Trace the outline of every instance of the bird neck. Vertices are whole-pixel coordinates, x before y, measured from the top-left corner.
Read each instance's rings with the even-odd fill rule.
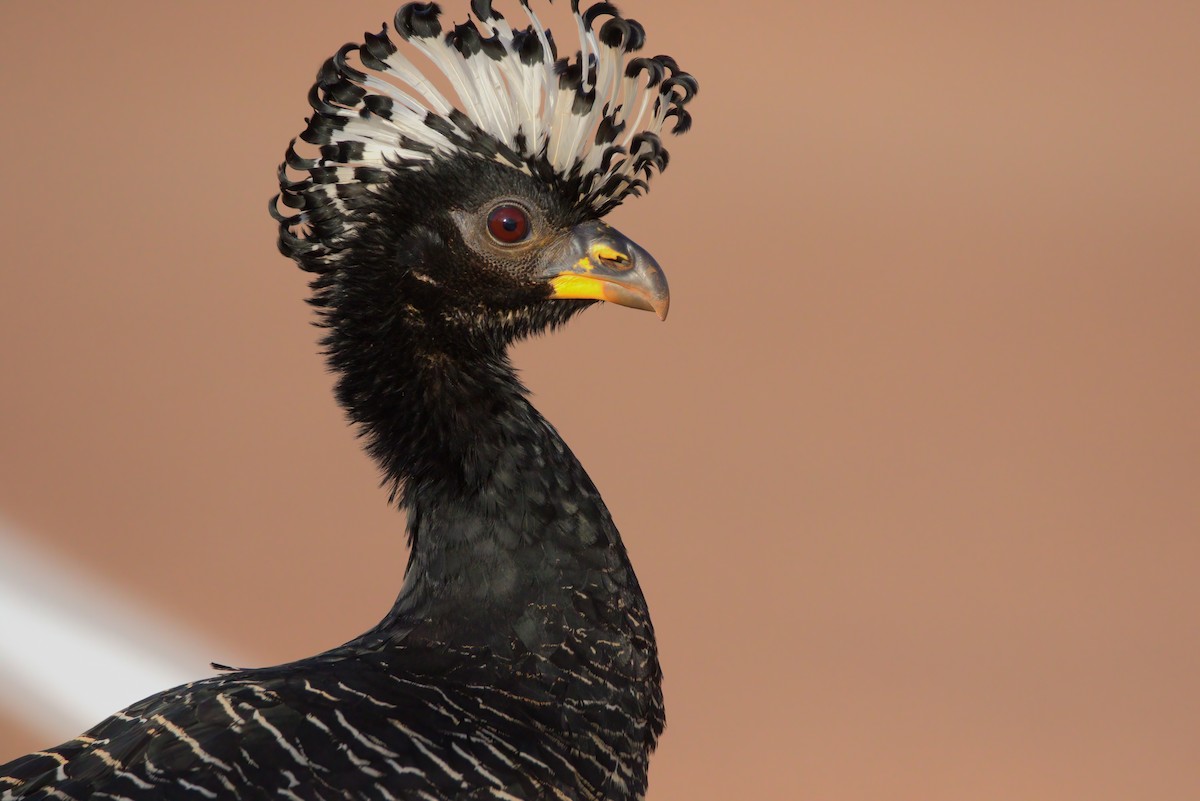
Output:
[[[381,354],[371,377],[344,371],[338,393],[366,433],[371,451],[400,492],[400,502],[407,512],[411,552],[404,585],[392,611],[377,630],[410,631],[417,627],[430,639],[498,648],[518,637],[530,650],[561,641],[565,629],[622,630],[627,637],[653,642],[645,602],[610,514],[583,468],[559,436],[530,403],[503,349],[471,348],[458,353],[415,345]]]

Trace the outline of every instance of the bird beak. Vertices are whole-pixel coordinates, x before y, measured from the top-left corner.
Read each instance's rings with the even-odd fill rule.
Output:
[[[654,311],[661,320],[666,320],[669,304],[669,290],[665,274],[651,255],[618,231],[599,221],[591,221],[574,227],[566,250],[543,275],[551,285],[551,298],[602,300],[633,308]]]

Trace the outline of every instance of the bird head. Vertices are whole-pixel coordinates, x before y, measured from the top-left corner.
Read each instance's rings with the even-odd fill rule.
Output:
[[[526,0],[513,4],[511,23],[489,0],[472,0],[465,22],[444,27],[437,3],[411,3],[398,10],[392,27],[345,46],[323,64],[309,98],[314,111],[300,139],[317,149],[315,154],[301,156],[294,141],[279,172],[281,193],[273,204],[281,250],[314,275],[314,304],[324,311],[324,323],[335,330],[355,323],[448,345],[503,347],[511,340],[556,325],[597,300],[666,314],[669,298],[665,274],[646,251],[601,220],[622,201],[647,189],[649,179],[668,165],[663,129],[682,134],[691,124],[685,107],[697,91],[696,81],[667,56],[636,57],[646,38],[642,27],[607,3],[571,7],[578,47],[574,55],[560,58],[554,38]],[[452,87],[453,101],[436,86]]]

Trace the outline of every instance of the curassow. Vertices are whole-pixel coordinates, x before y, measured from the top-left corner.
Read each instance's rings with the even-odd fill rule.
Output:
[[[279,248],[309,273],[338,397],[407,514],[411,556],[395,606],[375,628],[340,647],[285,666],[231,671],[154,695],[105,720],[77,739],[0,766],[0,799],[87,799],[639,799],[646,793],[648,758],[664,726],[660,667],[647,606],[616,529],[595,487],[555,430],[532,407],[506,356],[510,342],[556,327],[599,299],[667,315],[668,289],[663,273],[647,252],[601,220],[668,163],[661,130],[686,131],[696,82],[667,56],[641,57],[644,29],[607,3],[572,8],[579,51],[564,58],[528,3],[512,3],[510,22],[487,0],[472,0],[468,22],[444,28],[436,4],[406,4],[380,33],[343,47],[322,66],[309,98],[314,112],[300,138],[313,147],[308,157],[289,147],[272,210],[279,223]],[[422,74],[408,54],[422,53],[455,92],[455,105]]]

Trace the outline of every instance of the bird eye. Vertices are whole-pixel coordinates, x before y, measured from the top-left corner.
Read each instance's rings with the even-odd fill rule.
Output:
[[[505,204],[497,207],[491,211],[488,217],[488,229],[491,235],[499,242],[503,244],[515,244],[522,241],[528,236],[530,229],[530,222],[527,214],[521,207],[511,204]]]

